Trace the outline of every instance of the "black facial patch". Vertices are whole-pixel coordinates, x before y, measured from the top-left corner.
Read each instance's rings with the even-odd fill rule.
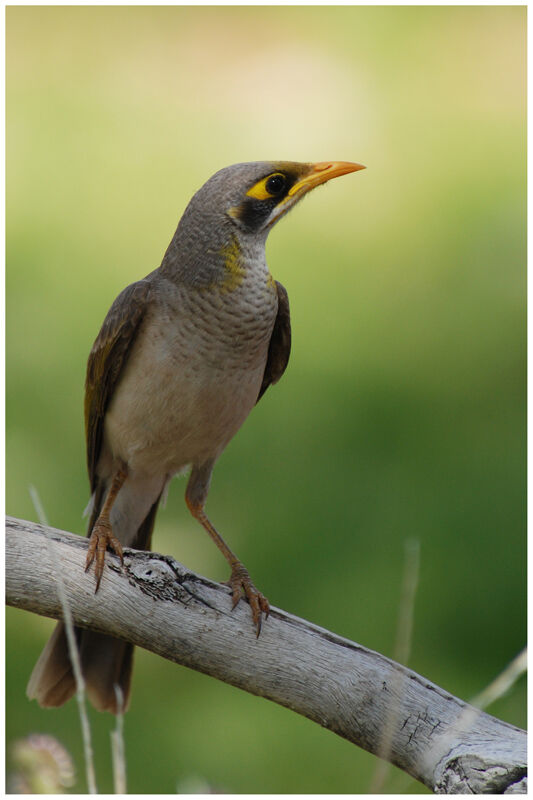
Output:
[[[260,229],[278,203],[280,199],[279,197],[269,198],[265,200],[259,200],[247,197],[238,208],[238,217],[243,226],[251,232]]]
[[[265,187],[274,196],[259,200],[257,198],[246,196],[241,204],[234,210],[234,214],[239,220],[243,227],[251,233],[260,229],[278,204],[286,197],[290,189],[298,181],[298,176],[289,174],[285,172],[276,172],[271,175],[266,182]]]

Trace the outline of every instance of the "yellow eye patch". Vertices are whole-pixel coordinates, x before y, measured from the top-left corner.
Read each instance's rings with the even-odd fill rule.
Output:
[[[284,189],[287,181],[286,176],[282,173],[273,173],[260,181],[250,188],[247,193],[247,196],[262,201],[278,196]]]

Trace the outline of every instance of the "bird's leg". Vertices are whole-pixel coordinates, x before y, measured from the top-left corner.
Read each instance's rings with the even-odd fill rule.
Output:
[[[90,537],[85,570],[88,570],[96,556],[95,570],[96,584],[95,593],[99,587],[105,563],[105,552],[109,546],[120,558],[122,565],[123,561],[123,554],[122,547],[119,541],[113,534],[110,518],[110,512],[118,494],[128,475],[126,466],[122,465],[120,469],[115,473],[105,501],[100,513],[93,527]]]
[[[230,549],[208,518],[204,511],[204,506],[209,486],[212,464],[203,468],[193,468],[187,487],[185,497],[187,505],[193,517],[199,521],[208,533],[228,562],[231,568],[231,575],[228,583],[232,591],[232,609],[235,608],[242,596],[243,591],[251,607],[253,620],[256,630],[256,636],[260,635],[263,612],[267,618],[270,610],[269,601],[257,589],[252,582],[247,570],[234,553]]]
[[[203,526],[227,560],[231,568],[231,575],[228,583],[232,591],[232,608],[235,608],[241,598],[243,590],[251,606],[253,621],[256,628],[256,636],[260,635],[263,612],[267,618],[270,610],[269,601],[257,589],[252,582],[249,573],[245,567],[227,545],[209,520],[202,507],[193,505],[187,502],[190,512]]]

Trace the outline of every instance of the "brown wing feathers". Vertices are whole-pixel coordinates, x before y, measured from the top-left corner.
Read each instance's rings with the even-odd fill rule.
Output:
[[[111,306],[89,356],[87,368],[85,392],[85,420],[87,451],[87,461],[92,493],[96,490],[97,481],[96,468],[102,444],[104,416],[121,373],[126,363],[147,308],[151,284],[143,280],[132,284],[122,291]]]
[[[282,376],[288,364],[291,347],[291,333],[289,301],[287,291],[277,280],[276,285],[278,296],[278,310],[269,346],[267,361],[260,391],[256,403],[260,399],[269,386],[276,383]]]

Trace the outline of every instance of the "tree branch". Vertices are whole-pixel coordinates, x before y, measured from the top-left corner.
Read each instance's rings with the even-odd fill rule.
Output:
[[[292,709],[372,753],[380,755],[387,725],[394,725],[387,759],[437,793],[526,793],[526,733],[476,709],[417,674],[383,656],[274,607],[258,639],[254,633],[249,609],[244,601],[231,613],[230,589],[192,573],[169,556],[126,550],[122,570],[117,558],[109,553],[101,588],[95,597],[93,575],[84,573],[87,542],[83,537],[8,517],[6,527],[6,582],[7,604],[56,619],[63,615],[55,578],[60,567],[68,602],[76,625],[116,636],[178,663],[197,670]],[[52,541],[55,564],[50,564],[48,538]]]

